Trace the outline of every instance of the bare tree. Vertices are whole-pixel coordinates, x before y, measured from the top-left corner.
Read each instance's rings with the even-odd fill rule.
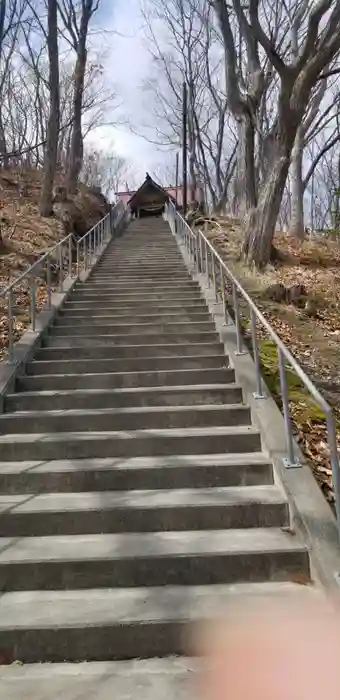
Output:
[[[150,0],[144,8],[145,27],[149,41],[149,48],[153,61],[151,74],[143,84],[148,98],[148,125],[144,130],[146,138],[157,145],[178,150],[181,142],[182,108],[182,83],[186,82],[188,89],[188,140],[190,189],[194,191],[198,183],[204,181],[214,208],[224,208],[235,163],[235,130],[228,113],[228,102],[220,79],[223,68],[223,58],[219,37],[213,24],[211,6],[203,0],[170,0],[166,3],[156,0]]]
[[[72,132],[70,142],[67,182],[68,190],[72,193],[76,191],[77,183],[82,166],[83,152],[82,112],[85,82],[86,67],[87,61],[87,43],[89,24],[92,17],[99,7],[100,0],[81,0],[77,4],[76,0],[59,0],[59,9],[67,34],[67,39],[76,53],[76,61],[73,78],[73,117]]]
[[[81,179],[83,183],[91,187],[99,187],[105,196],[109,199],[124,186],[127,179],[131,182],[135,181],[131,164],[125,158],[114,153],[105,153],[101,151],[91,149],[85,150],[82,170],[81,173]]]
[[[48,0],[48,22],[47,43],[49,59],[49,80],[50,102],[50,111],[47,129],[47,134],[44,158],[44,174],[40,205],[40,214],[43,216],[50,216],[53,212],[53,188],[57,164],[59,125],[60,120],[59,73],[58,29],[58,23],[57,0]]]
[[[0,154],[2,158],[2,164],[5,168],[9,163],[7,155],[7,147],[4,120],[4,94],[8,87],[8,79],[13,61],[12,61],[18,42],[26,11],[29,5],[28,0],[1,0],[0,5]]]
[[[260,0],[251,0],[245,10],[239,0],[233,0],[232,4],[239,24],[248,32],[261,47],[271,70],[277,73],[279,80],[279,88],[276,102],[275,117],[272,130],[274,146],[272,150],[271,165],[261,186],[258,198],[251,210],[247,221],[244,245],[244,254],[260,268],[270,260],[272,241],[289,170],[292,152],[297,134],[314,89],[318,81],[338,54],[340,47],[340,0],[319,0],[308,14],[307,10],[307,0],[302,7],[297,6],[295,17],[304,11],[300,44],[294,57],[289,61],[284,60],[282,46],[287,39],[273,37],[271,33],[264,30],[260,15]],[[230,6],[223,0],[214,0],[213,4],[219,20],[227,56],[229,55],[230,29]],[[261,11],[268,10],[268,3],[264,0]]]

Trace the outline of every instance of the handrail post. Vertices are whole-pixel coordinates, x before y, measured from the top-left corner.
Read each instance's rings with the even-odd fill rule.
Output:
[[[199,232],[198,232],[195,239],[195,250],[196,270],[199,275],[200,271],[200,263],[199,244]]]
[[[32,330],[35,331],[36,327],[36,295],[35,282],[35,278],[34,269],[31,274],[30,286],[31,300],[31,320]]]
[[[210,286],[210,276],[209,269],[208,252],[208,248],[206,240],[204,240],[205,246],[205,272],[208,286]]]
[[[284,360],[284,356],[282,350],[277,346],[278,361],[280,377],[283,411],[285,427],[285,433],[288,458],[284,460],[285,466],[288,468],[296,468],[301,466],[298,459],[295,457],[294,450],[294,445],[292,425],[289,407],[289,402],[287,382]]]
[[[204,274],[204,270],[203,253],[202,236],[200,230],[198,233],[198,240],[199,246],[198,244],[199,250],[199,254],[200,272],[202,274]]]
[[[7,310],[8,314],[8,359],[9,363],[13,363],[14,358],[13,355],[13,334],[14,336],[13,329],[13,293],[11,288],[8,294]]]
[[[233,303],[235,319],[236,334],[237,344],[237,354],[239,355],[243,354],[242,351],[242,339],[241,324],[239,310],[239,306],[236,286],[234,282],[232,283]]]
[[[229,322],[228,315],[225,288],[224,276],[224,272],[222,263],[220,263],[220,272],[221,288],[221,292],[223,309],[224,321],[224,325],[229,325],[228,320]]]
[[[48,303],[48,308],[50,309],[52,304],[52,300],[51,279],[51,271],[50,256],[47,257],[46,276],[47,291]]]
[[[252,339],[253,355],[255,367],[256,387],[256,391],[254,394],[254,398],[259,399],[265,398],[265,396],[262,389],[261,372],[260,356],[259,351],[257,337],[257,323],[256,316],[252,308],[250,310]]]
[[[62,247],[60,244],[59,249],[59,291],[62,292],[63,292],[63,262]]]
[[[215,301],[218,302],[217,279],[216,281],[215,257],[214,254],[211,250],[212,266],[213,285],[214,291]]]
[[[72,235],[69,236],[68,245],[69,260],[68,273],[71,278],[72,276]]]
[[[79,277],[80,273],[80,247],[78,239],[76,245],[77,246],[76,250],[77,254],[77,278]]]
[[[330,453],[332,473],[332,480],[335,497],[335,506],[337,519],[339,539],[340,539],[340,473],[338,451],[336,429],[333,415],[330,407],[326,414],[326,419],[328,439]]]

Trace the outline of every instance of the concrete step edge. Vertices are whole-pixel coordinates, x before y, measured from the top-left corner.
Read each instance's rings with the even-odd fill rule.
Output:
[[[127,431],[126,430],[114,431],[105,431],[58,433],[34,433],[25,435],[20,433],[15,433],[0,435],[0,445],[10,443],[34,444],[40,440],[45,443],[49,442],[58,443],[68,442],[71,440],[75,442],[90,441],[124,440],[146,439],[180,438],[210,437],[259,436],[259,432],[254,426],[239,426],[217,426],[205,428],[187,428],[183,429],[173,428],[151,429]]]
[[[180,621],[186,623],[223,614],[230,616],[233,612],[230,602],[243,596],[247,599],[252,596],[266,600],[268,596],[283,595],[304,595],[307,588],[292,582],[262,582],[258,583],[223,584],[207,586],[189,586],[184,588],[177,586],[138,588],[117,588],[113,590],[96,589],[52,592],[46,591],[36,591],[28,593],[7,593],[3,594],[4,616],[0,621],[0,630],[55,629],[65,628],[65,634],[70,627],[82,628],[88,631],[95,626],[145,624],[152,626],[156,623]],[[309,594],[322,595],[314,587],[308,587]],[[236,612],[240,614],[239,605]]]
[[[208,557],[228,555],[235,556],[242,553],[261,554],[277,551],[287,552],[306,551],[305,545],[297,538],[279,528],[251,528],[238,530],[180,531],[145,533],[123,533],[91,535],[30,537],[18,541],[14,538],[0,538],[0,567],[11,562],[38,562],[100,560],[137,560],[146,556],[156,562],[161,557],[176,556],[204,555]]]
[[[209,346],[220,349],[223,356],[223,345],[217,338],[216,341],[206,342],[166,343],[153,343],[140,345],[128,344],[123,345],[97,344],[93,346],[94,353],[97,348],[108,348],[113,352],[116,348],[120,351],[130,349],[132,353],[132,358],[135,358],[135,354],[143,348],[149,348],[151,353],[153,347],[160,348],[169,348],[178,350],[182,347],[194,346],[195,348],[205,346],[203,347]],[[80,344],[78,345],[73,343],[72,346],[55,345],[45,346],[39,349],[39,353],[44,352],[45,354],[51,351],[76,351],[86,349],[86,346]],[[150,359],[157,356],[151,354],[147,356]],[[72,341],[72,335],[67,337]],[[172,358],[171,354],[168,358]],[[146,359],[146,355],[145,357],[142,359]],[[115,359],[114,357],[110,359]]]
[[[123,459],[119,458],[86,459],[70,460],[51,460],[43,464],[39,461],[0,462],[0,474],[17,474],[29,471],[33,473],[57,473],[72,472],[76,469],[77,473],[90,470],[110,471],[123,470],[132,471],[159,468],[167,470],[181,466],[184,470],[186,466],[191,467],[222,466],[226,468],[237,466],[271,466],[270,458],[262,452],[243,453],[186,455],[180,455],[164,457],[132,457]]]
[[[149,414],[172,413],[176,412],[184,414],[192,412],[199,413],[206,413],[223,412],[230,413],[244,410],[245,413],[250,410],[250,406],[240,403],[235,404],[224,404],[177,406],[163,406],[133,407],[93,409],[63,409],[62,414],[70,417],[75,416],[79,417],[83,416],[130,415],[134,414],[139,415]],[[44,410],[40,411],[16,411],[13,413],[0,414],[0,424],[14,418],[27,417],[46,418],[54,416],[60,416],[60,410]]]
[[[152,387],[142,387],[103,389],[92,389],[52,390],[28,391],[7,394],[5,398],[12,399],[17,399],[24,395],[26,398],[62,396],[85,395],[110,395],[114,396],[119,395],[132,395],[173,393],[208,392],[213,392],[241,390],[241,386],[236,383],[229,383],[225,384],[177,385],[168,385]],[[27,378],[27,376],[21,378]]]
[[[209,355],[191,355],[177,356],[175,357],[176,361],[183,361],[192,360],[199,361],[203,359],[207,361],[218,358],[225,359],[225,365],[218,368],[212,366],[211,368],[207,367],[201,369],[230,369],[232,368],[226,366],[229,358],[222,352]],[[130,358],[111,358],[107,359],[103,358],[99,359],[93,358],[89,358],[85,360],[88,363],[90,367],[99,362],[120,362],[129,359],[135,359],[135,357]],[[46,368],[57,361],[53,360],[39,360],[35,359],[30,362],[28,366],[35,366],[43,364]],[[144,357],[140,358],[141,362],[146,361],[160,360],[164,361],[169,360],[174,360],[173,356],[165,356],[161,357],[153,356]],[[58,364],[63,368],[67,368],[70,362],[74,362],[74,360],[70,360],[66,358],[58,360]],[[186,369],[180,370],[178,369],[174,370],[165,368],[165,369],[155,371],[171,372],[172,371],[191,371]],[[152,370],[134,370],[135,373],[153,371]],[[124,374],[124,370],[120,370],[118,374]],[[47,348],[43,348],[44,353],[50,349]],[[109,374],[116,374],[115,372],[109,372]],[[88,372],[84,374],[92,374],[94,373]],[[28,374],[27,376],[37,376]],[[103,374],[103,372],[99,372],[98,374]],[[74,376],[77,376],[73,373],[70,373]],[[196,369],[192,371],[197,371]]]
[[[231,367],[222,367],[220,368],[212,367],[210,368],[202,368],[199,370],[195,369],[155,370],[145,370],[125,372],[124,371],[114,372],[104,372],[90,373],[92,372],[85,373],[81,372],[80,376],[103,376],[110,375],[123,376],[126,374],[137,376],[139,373],[145,376],[148,374],[158,374],[158,372],[170,374],[196,372],[201,371],[203,375],[207,372],[214,371],[226,371],[231,372],[233,371]],[[45,378],[47,375],[37,375],[25,374],[18,377],[20,380],[28,378]],[[29,365],[35,366],[42,363],[42,361],[34,360],[29,363]],[[64,363],[65,369],[70,361],[68,360],[62,360],[59,362]],[[66,376],[73,377],[79,377],[78,373],[73,373]],[[91,368],[91,364],[98,362],[97,360],[89,360]],[[50,377],[56,377],[61,376],[58,374],[51,374]],[[49,363],[50,362],[55,362],[46,360],[43,364]]]
[[[170,330],[166,332],[171,332],[171,326],[180,327],[180,332],[186,328],[188,329],[187,333],[193,332],[197,329],[207,329],[208,333],[212,327],[216,330],[213,320],[208,318],[206,321],[196,321],[188,320],[176,322],[176,321],[165,323],[159,322],[149,323],[151,322],[141,323],[131,322],[126,324],[122,323],[102,323],[103,328],[117,327],[125,329],[126,328],[137,328],[137,331],[150,328],[156,328],[155,333],[158,333],[158,327],[164,327],[168,328],[170,325]],[[88,328],[92,331],[89,335],[93,334],[93,325],[89,325],[79,324],[80,327]],[[70,327],[66,324],[62,324],[59,319],[58,326],[58,330]],[[100,326],[102,324],[96,324]],[[55,326],[52,327],[54,330]]]
[[[35,495],[28,500],[26,494],[20,494],[12,495],[0,494],[1,521],[23,516],[28,516],[40,513],[44,516],[71,513],[87,513],[90,519],[91,512],[120,511],[128,511],[133,512],[137,510],[158,512],[162,509],[176,510],[207,509],[222,508],[226,511],[235,507],[246,509],[253,506],[271,508],[288,504],[280,489],[275,485],[240,486],[211,487],[203,488],[157,489],[150,490],[146,489],[122,491],[89,492],[63,493],[47,493]]]

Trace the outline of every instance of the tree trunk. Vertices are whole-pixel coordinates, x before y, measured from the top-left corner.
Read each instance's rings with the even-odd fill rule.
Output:
[[[236,175],[234,185],[233,212],[239,216],[244,217],[249,210],[256,206],[257,201],[255,159],[255,130],[250,116],[245,115],[238,121],[238,140],[239,146],[237,156]]]
[[[53,188],[56,170],[60,116],[59,79],[59,65],[57,23],[57,0],[48,0],[48,35],[49,73],[50,105],[50,109],[44,157],[44,176],[40,204],[40,212],[41,216],[51,216],[53,212]]]
[[[303,150],[304,146],[303,139],[303,131],[301,125],[297,131],[291,158],[291,218],[289,228],[289,234],[300,240],[303,240],[305,235],[304,222],[304,190],[302,170],[303,166]]]
[[[273,165],[269,176],[261,191],[257,207],[252,209],[249,214],[245,234],[243,253],[249,262],[254,262],[257,268],[260,269],[270,262],[272,251],[272,243],[285,185],[289,169],[290,161],[288,153],[279,153]]]
[[[189,205],[195,201],[196,197],[197,186],[196,169],[196,146],[195,139],[194,126],[192,116],[189,111],[188,126],[188,140],[189,162],[189,184],[190,200]]]
[[[9,157],[8,157],[6,141],[5,133],[2,116],[1,109],[0,110],[0,151],[1,157],[0,166],[1,166],[5,169],[9,168]]]
[[[67,183],[69,193],[75,193],[83,161],[83,147],[82,124],[82,106],[83,98],[86,63],[87,54],[85,44],[79,47],[74,76],[73,111],[73,123],[70,147],[69,161]]]

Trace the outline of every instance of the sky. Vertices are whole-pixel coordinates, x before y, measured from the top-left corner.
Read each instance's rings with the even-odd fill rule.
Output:
[[[110,126],[99,128],[89,137],[88,142],[92,145],[103,150],[107,149],[125,157],[131,164],[131,169],[138,183],[144,180],[146,172],[151,172],[162,159],[162,154],[143,138],[132,132],[126,122],[130,123],[135,131],[139,131],[138,127],[148,116],[143,107],[143,96],[141,90],[142,80],[147,76],[150,58],[145,44],[140,7],[140,0],[101,0],[100,7],[95,17],[96,26],[107,29],[106,40],[108,48],[105,64],[108,87],[112,87],[117,92],[120,105],[115,114],[120,123],[118,127]],[[99,41],[103,42],[102,36]]]

